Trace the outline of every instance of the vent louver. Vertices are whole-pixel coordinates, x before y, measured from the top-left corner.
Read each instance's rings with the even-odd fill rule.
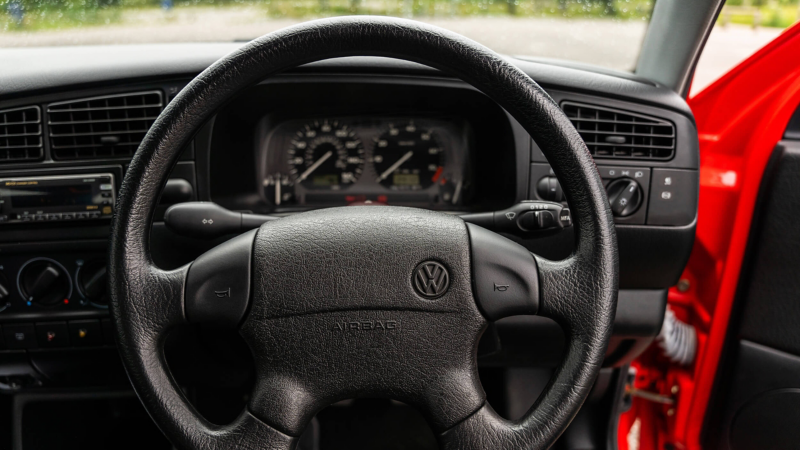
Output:
[[[675,146],[675,128],[672,123],[664,120],[619,110],[569,102],[563,102],[562,108],[584,140],[592,155],[597,158],[668,160],[674,156]]]
[[[50,104],[47,108],[51,152],[54,160],[64,160],[131,157],[163,108],[163,98],[160,90],[81,99]]]
[[[44,156],[41,119],[41,109],[37,106],[25,107],[0,111],[0,164],[19,162],[26,162],[42,160]]]

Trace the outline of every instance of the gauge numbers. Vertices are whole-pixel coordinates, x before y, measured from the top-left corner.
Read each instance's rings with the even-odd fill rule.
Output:
[[[306,124],[297,131],[287,152],[287,158],[289,165],[289,171],[295,183],[299,183],[307,189],[332,190],[340,190],[356,182],[363,171],[364,163],[364,150],[361,142],[354,132],[345,125],[339,125],[338,121],[321,120]]]
[[[375,140],[372,161],[378,176],[376,181],[389,189],[402,191],[426,189],[438,181],[442,174],[444,163],[444,152],[438,143],[434,133],[430,130],[418,128],[412,120],[398,127],[393,124]]]

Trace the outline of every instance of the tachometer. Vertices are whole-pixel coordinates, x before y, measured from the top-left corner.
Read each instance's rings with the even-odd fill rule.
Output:
[[[425,189],[438,181],[442,174],[444,162],[444,153],[431,130],[420,129],[411,121],[399,127],[390,125],[388,130],[376,139],[373,154],[373,164],[378,175],[377,182],[392,190],[418,190]]]
[[[339,125],[337,121],[331,122],[324,120],[307,124],[297,132],[288,151],[288,161],[291,175],[297,183],[301,183],[306,189],[321,189],[338,190],[346,187],[356,181],[363,171],[364,159],[364,151],[360,139],[345,125]]]

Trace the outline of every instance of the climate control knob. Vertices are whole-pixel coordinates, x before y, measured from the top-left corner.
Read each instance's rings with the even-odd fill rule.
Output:
[[[51,306],[68,300],[72,291],[72,283],[69,275],[64,267],[56,261],[46,258],[39,258],[27,262],[20,270],[18,285],[22,298],[31,303],[43,306]]]
[[[634,214],[642,204],[643,196],[639,183],[632,179],[626,178],[623,178],[612,181],[607,187],[607,194],[613,215],[616,217],[625,217]]]
[[[106,285],[107,283],[107,271],[106,264],[101,261],[92,261],[81,267],[77,275],[77,281],[78,289],[85,299],[95,304],[102,305],[107,305]]]
[[[10,306],[10,294],[8,286],[9,286],[7,280],[4,275],[0,272],[0,312],[1,312]]]

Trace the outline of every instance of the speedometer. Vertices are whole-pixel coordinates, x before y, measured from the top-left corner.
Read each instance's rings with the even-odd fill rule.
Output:
[[[444,162],[444,153],[437,140],[432,130],[418,128],[413,121],[400,126],[390,125],[388,130],[376,138],[372,161],[378,175],[377,182],[392,190],[417,190],[426,189],[439,180],[442,174]]]
[[[297,131],[287,152],[290,173],[295,181],[308,189],[317,189],[338,190],[355,183],[363,171],[364,159],[364,150],[361,142],[354,132],[345,125],[341,125],[336,121],[331,122],[324,120],[307,124]]]

